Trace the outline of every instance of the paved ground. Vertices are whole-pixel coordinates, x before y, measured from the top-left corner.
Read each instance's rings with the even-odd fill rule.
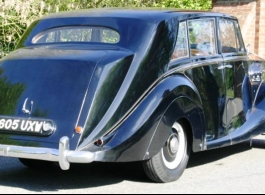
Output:
[[[29,194],[34,193],[68,193],[66,194],[89,193],[135,193],[140,194],[153,193],[160,194],[185,193],[183,194],[198,193],[208,194],[215,193],[237,193],[241,194],[246,193],[265,193],[265,136],[260,136],[254,142],[254,148],[251,150],[246,146],[241,145],[223,149],[216,150],[195,154],[191,158],[189,166],[181,179],[175,183],[165,184],[155,184],[150,182],[145,176],[141,167],[137,164],[97,164],[73,166],[71,170],[67,172],[63,172],[56,168],[50,170],[40,167],[40,170],[31,170],[24,167],[15,159],[10,159],[0,158],[0,194],[7,193],[24,193]]]

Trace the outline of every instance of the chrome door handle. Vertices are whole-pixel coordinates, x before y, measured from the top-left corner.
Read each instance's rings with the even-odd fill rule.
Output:
[[[219,66],[218,69],[219,70],[223,70],[227,68],[232,69],[234,67],[231,65],[221,65],[223,66]]]

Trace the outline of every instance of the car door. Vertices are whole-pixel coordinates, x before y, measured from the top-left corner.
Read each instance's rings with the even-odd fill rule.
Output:
[[[222,55],[218,51],[217,43],[216,26],[216,18],[201,18],[201,19],[188,20],[189,41],[190,45],[190,53],[194,68],[186,71],[186,75],[190,77],[196,86],[201,96],[206,124],[205,133],[206,141],[210,141],[215,140],[219,138],[221,133],[225,131],[223,124],[223,117],[225,114],[225,96],[226,92],[225,85],[225,71],[222,67],[223,63],[223,59]]]
[[[244,124],[246,120],[245,111],[244,113],[243,94],[242,96],[244,81],[246,78],[245,70],[247,66],[247,58],[244,46],[240,32],[239,26],[236,20],[228,19],[224,18],[220,18],[219,23],[220,49],[224,59],[224,64],[219,69],[225,70],[225,87],[226,85],[225,111],[223,117],[223,126],[225,127],[223,132],[221,132],[220,137],[223,137],[228,135],[240,128]]]

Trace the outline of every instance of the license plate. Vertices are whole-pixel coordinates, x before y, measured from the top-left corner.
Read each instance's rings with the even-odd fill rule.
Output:
[[[46,136],[51,135],[55,130],[55,126],[53,121],[47,120],[42,120],[26,119],[10,118],[0,117],[0,131],[14,132],[26,134],[30,134]]]

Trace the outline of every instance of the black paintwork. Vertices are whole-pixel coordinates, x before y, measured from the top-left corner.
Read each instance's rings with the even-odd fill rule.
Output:
[[[0,132],[0,144],[10,144],[24,146],[34,146],[52,148],[58,148],[59,139],[67,135],[71,140],[70,145],[72,150],[97,151],[96,161],[120,162],[137,161],[150,159],[160,151],[167,139],[173,124],[180,120],[185,124],[191,135],[194,152],[225,146],[247,140],[263,131],[265,119],[264,104],[264,96],[258,95],[257,101],[253,96],[253,86],[249,81],[247,68],[250,64],[247,59],[239,61],[227,60],[233,57],[247,56],[244,52],[239,55],[222,55],[220,47],[218,55],[186,58],[178,61],[171,61],[178,33],[178,25],[180,21],[202,18],[215,18],[217,24],[220,17],[235,20],[235,18],[223,14],[204,12],[190,12],[163,10],[88,10],[52,15],[38,20],[32,24],[21,40],[16,51],[0,61],[0,115],[8,117],[31,118],[53,120],[56,125],[56,132],[47,137]],[[48,29],[68,26],[101,26],[113,29],[120,33],[121,39],[118,44],[91,43],[33,44],[31,40],[38,34]],[[241,101],[240,112],[232,114],[232,119],[239,116],[241,125],[231,130],[230,120],[225,114],[229,108],[227,98],[228,89],[235,89],[235,97],[228,97],[233,101],[236,97]],[[22,112],[22,107],[27,97],[34,102],[31,116]],[[218,70],[219,65],[233,62],[233,68],[229,72],[225,70]],[[233,86],[226,82],[226,75],[235,75]],[[75,133],[75,126],[82,126],[84,130],[82,135]],[[101,138],[105,143],[99,147],[95,142]],[[202,66],[191,67],[197,63],[202,63]]]

